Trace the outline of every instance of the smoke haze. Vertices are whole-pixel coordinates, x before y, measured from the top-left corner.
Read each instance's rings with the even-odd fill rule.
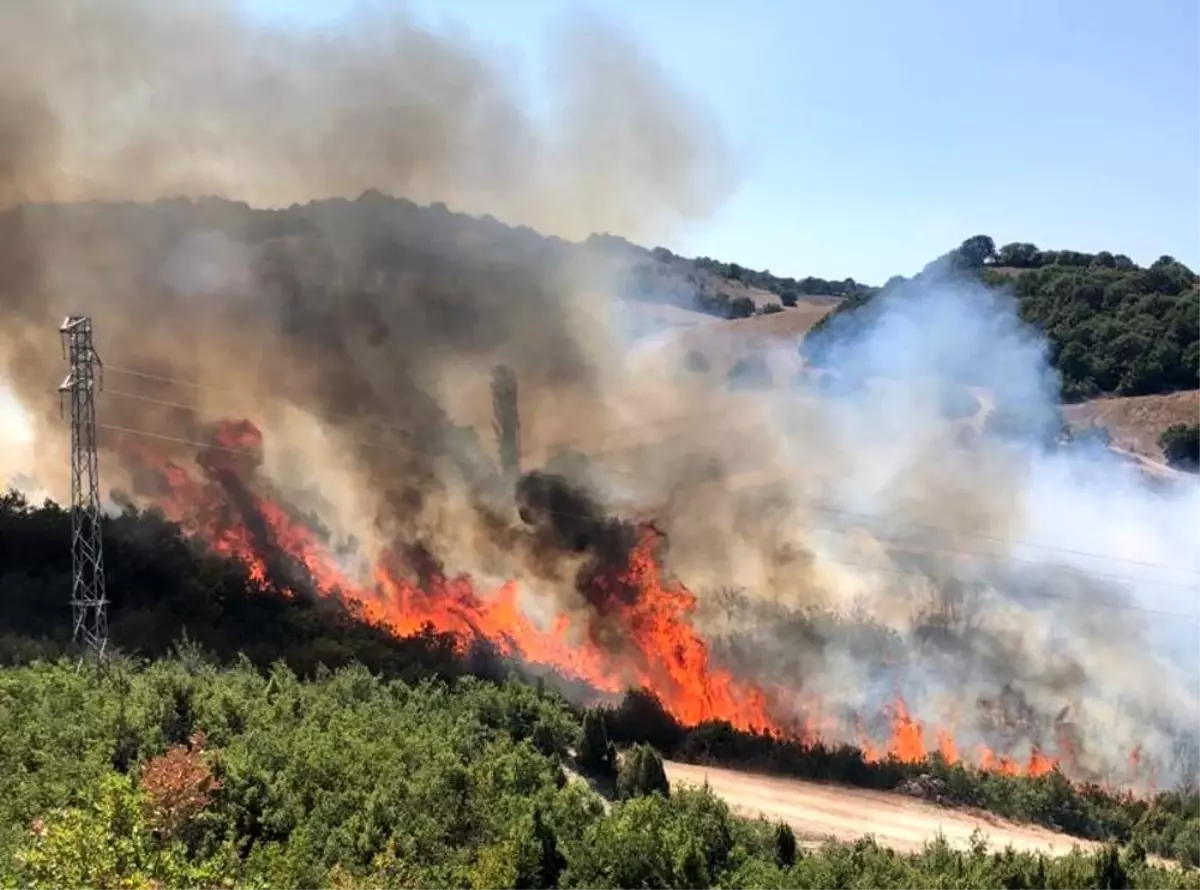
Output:
[[[579,615],[613,653],[621,646],[587,580],[630,548],[632,529],[611,515],[652,515],[668,537],[667,566],[702,597],[697,623],[738,672],[785,691],[777,705],[798,713],[818,695],[848,740],[899,692],[922,720],[958,727],[963,746],[979,741],[1021,755],[1068,738],[1081,773],[1111,776],[1138,744],[1175,779],[1195,766],[1176,749],[1200,717],[1195,625],[1146,610],[1197,617],[1198,487],[1188,482],[1158,492],[1105,452],[1055,447],[1058,390],[1038,336],[1021,325],[1009,299],[932,270],[834,327],[833,378],[804,375],[794,339],[738,342],[723,326],[699,325],[678,339],[647,340],[634,307],[614,297],[616,272],[602,252],[417,205],[437,201],[572,240],[603,230],[646,241],[714,211],[734,184],[731,160],[704,110],[679,93],[630,42],[594,22],[569,22],[549,81],[556,93],[549,115],[532,114],[518,75],[464,35],[429,32],[398,13],[371,9],[336,29],[301,33],[248,24],[230,3],[14,1],[0,7],[0,202],[159,201],[19,207],[0,215],[0,369],[31,421],[36,450],[3,446],[0,474],[30,473],[59,499],[65,495],[66,440],[53,391],[64,370],[54,332],[66,313],[89,312],[109,371],[100,404],[105,482],[151,504],[159,493],[129,456],[140,447],[188,452],[222,417],[250,417],[264,431],[262,463],[236,472],[265,481],[330,531],[351,575],[398,551],[419,574],[437,564],[489,583],[519,577],[535,616]],[[494,363],[509,363],[519,376],[527,471],[514,490],[494,467],[487,382]],[[761,356],[776,385],[736,391],[684,368],[686,350],[729,348]],[[215,194],[263,207],[345,197],[266,213],[233,202],[161,200]],[[119,430],[157,431],[154,442]]]

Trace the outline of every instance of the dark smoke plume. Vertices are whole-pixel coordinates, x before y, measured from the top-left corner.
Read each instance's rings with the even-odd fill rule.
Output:
[[[268,431],[270,468],[302,487],[326,489],[359,538],[379,546],[402,530],[451,522],[435,505],[453,476],[469,501],[495,485],[470,435],[492,365],[503,361],[525,379],[594,389],[611,357],[594,330],[605,325],[592,298],[605,277],[567,243],[504,227],[490,216],[471,226],[439,204],[429,211],[410,203],[438,201],[569,238],[606,230],[637,237],[710,212],[731,186],[729,156],[704,111],[673,87],[637,48],[596,20],[570,18],[554,36],[545,113],[529,111],[520,68],[459,32],[428,29],[398,10],[366,5],[337,26],[314,31],[252,24],[231,0],[76,2],[69,0],[17,0],[0,8],[0,209],[0,288],[0,373],[39,428],[35,475],[51,492],[64,493],[54,388],[62,366],[52,337],[62,315],[85,311],[95,318],[101,354],[112,369],[102,414],[106,423],[195,440],[205,422],[223,416],[253,416]],[[212,195],[287,209],[271,213],[224,201],[174,199]],[[184,390],[153,377],[184,378],[200,385]]]

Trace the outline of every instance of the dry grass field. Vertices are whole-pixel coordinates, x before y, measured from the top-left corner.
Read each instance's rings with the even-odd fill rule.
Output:
[[[1156,395],[1121,398],[1103,398],[1064,407],[1064,413],[1074,430],[1083,431],[1093,427],[1102,427],[1108,430],[1113,446],[1158,462],[1163,458],[1158,440],[1164,430],[1175,424],[1196,424],[1200,419],[1200,389],[1163,395]]]
[[[986,813],[945,808],[901,795],[750,774],[738,771],[670,762],[665,763],[667,774],[672,786],[699,786],[706,784],[738,813],[754,818],[759,816],[787,823],[800,839],[816,843],[831,836],[846,843],[871,834],[881,844],[903,852],[917,852],[941,834],[952,846],[962,849],[969,845],[973,833],[978,830],[995,850],[1011,845],[1015,850],[1060,855],[1077,846],[1088,851],[1099,845],[1031,825],[1018,824]]]

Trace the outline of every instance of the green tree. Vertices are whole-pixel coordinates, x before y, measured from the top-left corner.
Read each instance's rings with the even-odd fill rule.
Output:
[[[1200,466],[1200,425],[1174,424],[1166,429],[1159,438],[1159,445],[1163,451],[1164,457],[1168,464],[1174,467],[1194,471]]]
[[[655,749],[648,745],[637,744],[624,754],[618,770],[617,785],[618,797],[623,800],[657,793],[665,796],[670,794],[670,789],[661,755]]]
[[[591,708],[584,712],[582,723],[582,735],[577,760],[581,769],[598,776],[609,777],[616,775],[616,752],[608,738],[603,711],[597,708]]]
[[[787,824],[781,822],[776,825],[774,835],[775,861],[780,868],[790,868],[795,864],[797,856],[797,843],[796,838],[792,830]]]
[[[1121,860],[1119,848],[1115,845],[1109,844],[1097,856],[1094,863],[1094,882],[1091,886],[1105,890],[1120,890],[1130,887],[1130,882]]]
[[[1035,244],[1024,242],[1013,242],[1000,247],[997,252],[996,265],[1022,269],[1033,268],[1038,264],[1040,252]]]
[[[966,268],[974,269],[982,267],[996,257],[996,248],[993,239],[986,235],[976,235],[965,240],[956,251],[958,259]]]
[[[747,318],[753,316],[755,312],[755,305],[752,299],[747,296],[740,296],[730,300],[728,311],[728,317],[732,319]]]

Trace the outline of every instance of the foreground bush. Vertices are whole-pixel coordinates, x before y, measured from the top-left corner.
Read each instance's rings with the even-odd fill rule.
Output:
[[[281,665],[262,673],[247,663],[219,670],[188,652],[143,667],[117,662],[104,678],[77,672],[69,662],[0,670],[0,885],[16,887],[106,886],[397,887],[1083,887],[1087,886],[1200,887],[1197,871],[1155,868],[1135,849],[1049,858],[983,848],[959,852],[937,843],[917,855],[903,856],[867,841],[804,851],[779,826],[737,818],[705,789],[652,793],[606,807],[582,782],[568,781],[560,765],[581,738],[581,725],[562,701],[526,687],[465,680],[456,684],[387,682],[356,666],[305,683]]]

